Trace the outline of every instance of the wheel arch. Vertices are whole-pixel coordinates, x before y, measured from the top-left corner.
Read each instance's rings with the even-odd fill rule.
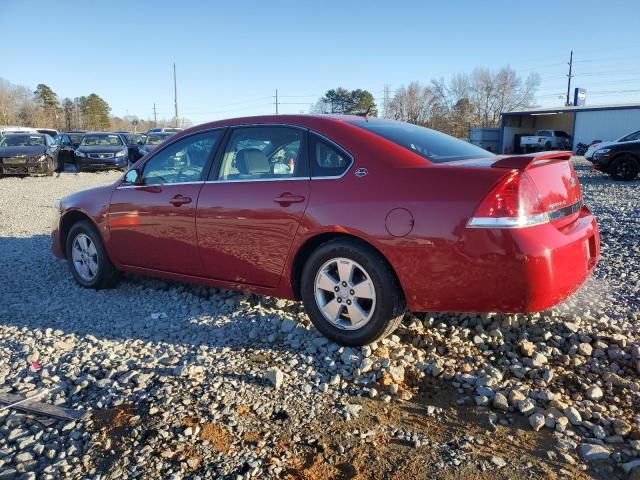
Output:
[[[339,232],[324,232],[309,238],[299,247],[294,257],[291,267],[291,275],[290,280],[293,293],[296,299],[300,300],[301,296],[300,288],[301,286],[301,278],[305,263],[312,253],[320,246],[330,241],[341,239],[353,240],[375,251],[389,267],[394,276],[403,298],[406,299],[405,293],[396,270],[379,248],[358,236],[349,233]]]
[[[62,217],[60,221],[60,236],[59,234],[61,250],[66,259],[66,244],[68,235],[73,225],[81,221],[88,220],[96,229],[96,231],[100,232],[100,230],[91,216],[80,210],[68,210]]]

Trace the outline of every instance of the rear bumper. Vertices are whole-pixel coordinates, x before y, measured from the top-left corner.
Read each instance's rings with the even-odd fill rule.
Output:
[[[545,310],[563,301],[577,290],[585,281],[596,265],[600,252],[600,241],[598,229],[595,219],[587,207],[583,207],[576,220],[568,225],[560,227],[553,223],[518,229],[466,229],[458,243],[440,254],[440,265],[436,265],[432,260],[414,259],[422,266],[427,274],[420,275],[420,284],[413,277],[408,284],[402,274],[398,272],[405,291],[408,307],[411,311],[442,311],[527,313]]]

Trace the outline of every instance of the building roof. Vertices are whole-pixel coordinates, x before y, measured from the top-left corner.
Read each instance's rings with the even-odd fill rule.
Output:
[[[640,103],[634,103],[630,104],[618,104],[596,105],[569,106],[547,107],[533,108],[528,110],[508,112],[503,112],[500,114],[504,116],[517,115],[531,115],[549,113],[549,114],[556,113],[572,113],[584,111],[614,110],[631,109],[640,109]]]

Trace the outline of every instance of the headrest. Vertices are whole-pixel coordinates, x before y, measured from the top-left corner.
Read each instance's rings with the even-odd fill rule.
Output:
[[[271,171],[268,159],[267,158],[263,151],[257,148],[246,148],[237,152],[235,157],[236,167],[240,173],[245,175],[271,173]]]

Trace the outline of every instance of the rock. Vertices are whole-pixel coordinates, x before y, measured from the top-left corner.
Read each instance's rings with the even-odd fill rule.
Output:
[[[631,425],[625,421],[621,419],[616,419],[613,423],[613,429],[616,434],[621,436],[624,437],[628,435],[631,431]]]
[[[533,412],[535,408],[535,404],[529,399],[526,399],[519,402],[518,401],[517,407],[520,412],[525,415],[529,415]]]
[[[267,371],[267,378],[272,385],[277,389],[281,387],[284,381],[284,375],[282,371],[277,368],[272,368]]]
[[[607,433],[603,427],[599,425],[595,425],[593,429],[593,436],[597,438],[603,440],[607,437]]]
[[[535,350],[535,344],[527,340],[522,340],[519,345],[521,354],[527,357],[531,357],[534,354]]]
[[[492,403],[494,408],[505,411],[509,409],[509,404],[507,399],[505,395],[499,392],[495,394],[495,395]]]
[[[630,461],[623,464],[622,463],[622,468],[627,474],[631,472],[632,470],[636,468],[640,468],[640,459],[635,459],[637,460]]]
[[[399,365],[393,365],[388,368],[388,372],[392,379],[393,379],[394,383],[402,383],[404,380],[405,371],[403,366]]]
[[[498,468],[502,468],[506,466],[508,464],[507,463],[502,457],[496,456],[491,456],[490,461]]]
[[[593,401],[598,401],[602,399],[603,397],[603,393],[600,387],[599,387],[595,385],[588,388],[586,394],[587,398]]]
[[[593,348],[592,347],[589,343],[580,343],[578,346],[578,353],[583,356],[587,356],[590,357],[592,353]]]
[[[547,364],[548,360],[546,356],[540,352],[536,352],[531,359],[531,361],[534,367],[540,367],[546,364]]]
[[[588,462],[594,462],[606,460],[610,458],[610,452],[607,448],[600,445],[590,444],[584,443],[579,446],[579,454],[583,461]]]
[[[349,415],[354,418],[358,418],[359,414],[363,408],[363,406],[358,404],[348,404],[344,406],[344,411]]]
[[[290,319],[286,318],[282,321],[280,328],[280,331],[284,333],[289,333],[293,331],[294,330],[296,326],[296,322]]]
[[[532,427],[535,431],[539,431],[541,428],[545,426],[545,416],[539,413],[535,413],[529,417],[529,422]]]
[[[574,407],[567,407],[569,408],[565,408],[563,412],[564,414],[572,425],[580,425],[582,422],[582,418],[580,414],[576,408]]]
[[[14,458],[14,462],[17,464],[18,463],[23,463],[32,461],[35,457],[34,456],[31,452],[22,452],[17,454]]]

